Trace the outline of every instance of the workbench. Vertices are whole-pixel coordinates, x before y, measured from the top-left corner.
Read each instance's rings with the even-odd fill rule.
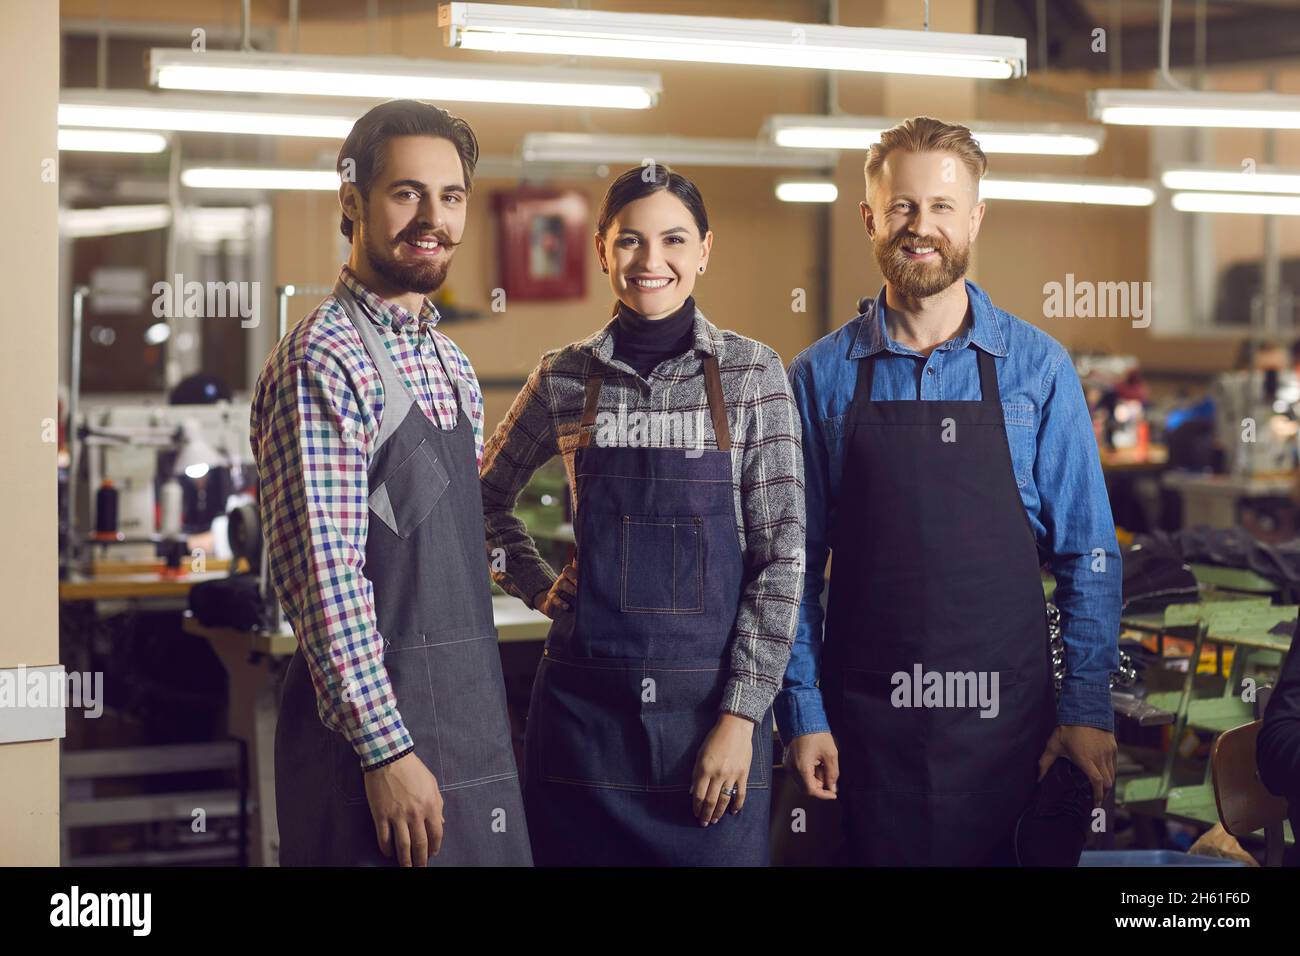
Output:
[[[278,865],[278,845],[274,779],[274,746],[281,680],[289,659],[297,648],[297,640],[287,622],[276,632],[203,625],[188,609],[189,589],[197,583],[224,578],[229,574],[228,563],[210,559],[205,572],[165,573],[159,564],[148,562],[100,562],[91,575],[74,575],[59,584],[59,598],[63,603],[138,602],[164,608],[174,605],[181,614],[181,630],[206,639],[227,672],[227,733],[248,747],[250,840],[249,860],[252,865]],[[501,644],[545,641],[551,622],[547,617],[512,597],[493,595],[493,615]]]

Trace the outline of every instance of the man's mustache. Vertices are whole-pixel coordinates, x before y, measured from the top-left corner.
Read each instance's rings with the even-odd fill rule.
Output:
[[[937,236],[925,239],[917,236],[903,235],[893,241],[888,248],[889,254],[896,254],[900,252],[905,244],[916,246],[932,246],[944,259],[951,258],[951,246],[947,241]]]
[[[432,239],[437,241],[441,245],[449,249],[458,246],[460,243],[450,239],[450,237],[442,233],[409,232],[401,234],[396,238],[400,241],[421,240],[427,240]]]

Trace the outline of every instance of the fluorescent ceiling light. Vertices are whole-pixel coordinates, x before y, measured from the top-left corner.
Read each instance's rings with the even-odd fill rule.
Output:
[[[1220,169],[1206,168],[1186,168],[1168,169],[1162,175],[1162,184],[1169,189],[1253,193],[1300,194],[1300,172],[1255,169],[1252,173],[1237,167]]]
[[[1106,124],[1185,127],[1272,129],[1300,129],[1300,96],[1271,93],[1212,92],[1189,90],[1139,90],[1112,89],[1092,91],[1089,95],[1090,115]]]
[[[189,188],[231,190],[302,190],[337,191],[341,180],[336,170],[314,168],[252,167],[225,165],[195,165],[183,167],[180,177],[181,184]],[[517,179],[538,171],[537,165],[526,167],[517,157],[481,154],[475,168],[475,180],[492,178]],[[548,166],[546,173],[557,178],[576,178],[592,175],[596,164],[582,163]]]
[[[635,166],[652,161],[670,165],[798,168],[823,169],[835,165],[834,153],[787,149],[744,139],[718,139],[686,137],[566,133],[530,133],[523,136],[522,155],[525,162],[624,163]]]
[[[449,46],[490,51],[750,65],[1000,79],[1025,76],[1026,43],[1025,38],[855,27],[750,19],[611,12],[493,4],[453,2],[439,5],[438,21]]]
[[[153,49],[150,54],[150,82],[162,89],[362,98],[372,100],[411,98],[444,101],[634,109],[654,107],[662,88],[658,74],[496,65],[394,57],[374,58],[288,54]]]
[[[830,203],[835,201],[839,193],[835,183],[828,181],[784,181],[777,184],[775,194],[778,199],[785,202],[801,202]]]
[[[1104,131],[1101,127],[1086,125],[968,123],[974,136],[985,153],[1086,156],[1098,153],[1104,139]],[[883,132],[897,124],[897,120],[881,117],[798,115],[777,115],[768,118],[764,128],[772,144],[786,147],[849,150],[865,150],[878,141]]]
[[[146,130],[297,136],[344,140],[364,109],[317,108],[310,105],[295,104],[291,107],[259,97],[216,97],[168,93],[155,93],[127,90],[93,90],[69,89],[61,92],[58,119],[60,126]]]
[[[59,209],[59,232],[63,238],[78,238],[148,231],[165,228],[171,223],[171,208],[165,204],[127,205],[80,209]]]
[[[229,167],[205,167],[195,166],[181,170],[181,185],[192,188],[276,190],[310,190],[337,191],[341,181],[336,170]]]
[[[96,129],[81,129],[59,128],[57,142],[59,151],[119,152],[124,153],[159,153],[167,148],[167,137],[157,133]]]
[[[1155,190],[1146,184],[1100,179],[1087,180],[1075,179],[1067,181],[1043,178],[986,178],[980,181],[979,195],[981,200],[996,199],[1086,204],[1140,206],[1151,205],[1155,199]]]
[[[1186,212],[1273,215],[1300,215],[1300,196],[1284,196],[1232,193],[1208,193],[1183,192],[1174,194],[1171,201],[1175,209]]]
[[[255,237],[258,233],[269,229],[270,210],[236,206],[225,207],[215,206],[190,206],[184,208],[178,221],[181,237],[202,246],[216,246],[222,243],[243,243]]]

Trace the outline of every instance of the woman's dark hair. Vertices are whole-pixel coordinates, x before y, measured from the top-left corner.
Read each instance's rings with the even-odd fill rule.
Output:
[[[691,213],[702,240],[709,230],[708,219],[703,200],[697,187],[688,178],[665,165],[650,163],[629,169],[620,175],[610,186],[600,208],[597,225],[598,233],[604,234],[617,214],[630,203],[662,190],[667,190],[679,199]]]
[[[346,177],[354,181],[363,199],[367,199],[374,180],[382,171],[386,143],[391,137],[425,135],[448,139],[456,147],[463,168],[467,193],[472,190],[472,178],[479,155],[479,147],[474,133],[466,121],[437,106],[409,99],[388,101],[373,108],[357,120],[340,150],[336,167],[341,176],[345,176],[345,168],[350,162],[353,168],[346,170]],[[353,222],[343,213],[339,229],[351,242]]]

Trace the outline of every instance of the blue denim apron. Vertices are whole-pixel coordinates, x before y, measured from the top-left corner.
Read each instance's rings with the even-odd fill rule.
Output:
[[[703,828],[693,814],[690,789],[697,753],[718,719],[724,687],[730,674],[730,647],[745,576],[735,520],[730,437],[716,357],[704,357],[706,389],[718,448],[598,447],[590,443],[604,373],[590,371],[575,463],[576,536],[579,564],[577,596],[572,611],[554,621],[533,687],[525,745],[525,802],[537,865],[767,865],[772,721],[768,715],[752,730],[753,755],[744,810]]]
[[[1010,865],[1016,820],[1035,794],[1038,760],[1056,723],[1039,555],[1013,472],[993,357],[978,349],[980,401],[870,400],[876,356],[861,358],[845,433],[844,489],[831,530],[832,560],[821,686],[840,761],[839,801],[845,822],[848,862],[861,865]],[[894,675],[914,675],[932,673],[998,677],[998,713],[986,718],[954,689],[931,698],[943,706],[925,706],[925,695],[906,695]]]
[[[348,289],[340,281],[333,292],[360,335],[383,384],[385,407],[368,468],[369,516],[363,573],[371,583],[378,630],[384,639],[383,660],[402,720],[413,740],[416,754],[437,780],[444,803],[444,840],[438,857],[429,856],[429,866],[531,865],[530,849],[513,749],[484,548],[482,505],[473,431],[461,392],[456,428],[444,431],[427,418],[397,372],[375,330]],[[379,851],[358,757],[343,736],[325,727],[317,713],[317,697],[301,651],[296,651],[286,674],[276,735],[276,788],[282,865],[393,865]]]

